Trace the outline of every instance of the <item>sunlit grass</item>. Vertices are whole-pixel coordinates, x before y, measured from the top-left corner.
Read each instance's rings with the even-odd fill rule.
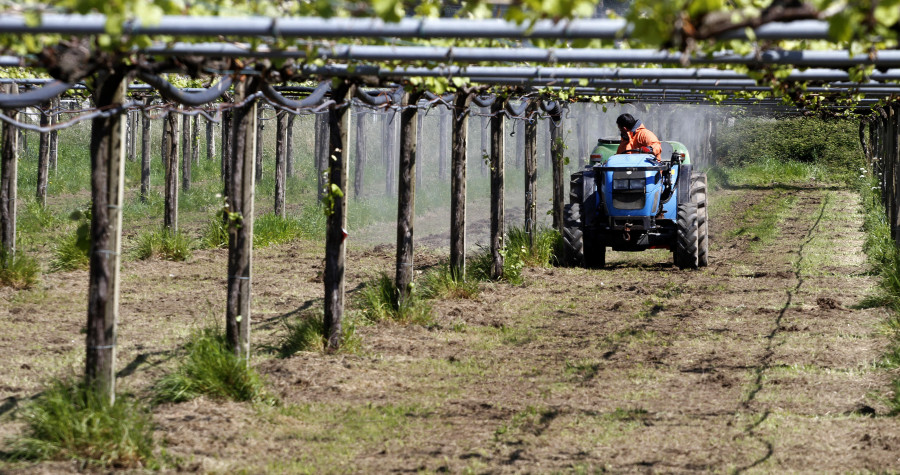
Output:
[[[375,322],[388,320],[406,324],[419,324],[426,325],[432,321],[431,307],[420,297],[418,288],[413,284],[408,291],[408,296],[402,300],[394,281],[385,274],[381,274],[379,277],[366,283],[360,293],[359,306],[364,316],[368,319]]]
[[[192,250],[194,246],[193,241],[180,231],[173,231],[166,228],[161,228],[156,230],[140,233],[136,239],[137,244],[134,250],[134,254],[137,259],[144,259],[157,258],[165,260],[178,261],[184,261],[190,258],[192,254]]]
[[[263,381],[255,370],[248,366],[245,360],[236,356],[226,343],[224,334],[212,327],[195,332],[185,346],[185,354],[175,371],[162,378],[154,388],[154,401],[159,402],[181,402],[193,399],[202,395],[215,399],[241,401],[261,401],[266,398]]]
[[[26,289],[32,287],[38,282],[41,271],[39,263],[32,257],[28,256],[21,252],[8,252],[0,248],[0,286],[11,287],[15,289]]]
[[[125,468],[154,467],[152,423],[149,412],[129,397],[122,395],[117,396],[114,404],[110,404],[107,399],[99,396],[97,392],[81,383],[56,380],[32,403],[24,408],[21,417],[26,426],[24,434],[12,442],[12,457],[31,460],[52,459],[74,459],[109,468]]]
[[[307,312],[294,319],[284,321],[284,332],[281,336],[275,349],[278,356],[282,358],[288,358],[296,353],[304,351],[311,352],[322,352],[325,347],[326,339],[324,323],[324,312],[320,309],[313,311]],[[356,316],[352,313],[345,313],[341,323],[341,342],[340,351],[346,353],[356,353],[361,347],[361,340],[356,331]]]

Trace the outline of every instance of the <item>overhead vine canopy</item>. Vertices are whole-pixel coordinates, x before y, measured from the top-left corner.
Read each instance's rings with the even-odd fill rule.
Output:
[[[513,0],[509,2],[474,0],[460,2],[381,0],[369,2],[312,0],[302,2],[217,0],[205,2],[162,0],[62,0],[4,3],[0,23],[0,49],[30,71],[10,70],[5,76],[34,76],[38,70],[71,84],[117,64],[127,64],[139,73],[176,72],[211,84],[210,77],[234,71],[253,71],[269,83],[351,77],[371,85],[401,84],[440,93],[474,82],[496,87],[529,86],[562,99],[587,98],[602,102],[646,89],[702,94],[707,101],[762,100],[775,96],[787,104],[813,108],[825,105],[853,106],[867,97],[889,101],[898,91],[895,77],[886,69],[898,65],[895,53],[900,25],[900,0],[845,1],[747,0],[635,0],[631,3],[596,0]],[[675,85],[668,76],[626,77],[617,68],[693,68],[710,66],[732,70],[735,79],[751,82],[726,86],[722,79]],[[806,67],[827,68],[831,75],[803,74]],[[474,73],[485,67],[497,68],[497,74]],[[201,81],[180,81],[178,86],[201,86]],[[441,18],[452,10],[456,19]],[[526,64],[531,70],[512,69]]]

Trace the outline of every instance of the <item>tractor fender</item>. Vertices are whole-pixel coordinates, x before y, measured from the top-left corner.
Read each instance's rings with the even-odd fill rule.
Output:
[[[690,192],[692,168],[692,164],[682,164],[678,166],[676,186],[677,190],[677,204],[688,203],[691,201]]]
[[[600,204],[600,195],[595,185],[595,173],[593,169],[586,169],[583,175],[583,194],[582,213],[583,225],[586,230],[592,228],[597,217],[597,211]]]

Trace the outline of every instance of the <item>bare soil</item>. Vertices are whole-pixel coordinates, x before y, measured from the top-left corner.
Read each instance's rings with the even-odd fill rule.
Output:
[[[710,267],[696,271],[677,270],[668,252],[610,253],[608,269],[527,268],[523,286],[487,282],[478,299],[434,301],[435,324],[428,327],[381,324],[358,327],[363,349],[354,354],[301,353],[281,360],[268,350],[283,333],[282,321],[321,305],[321,243],[300,242],[256,251],[254,264],[254,364],[280,403],[272,406],[201,400],[153,408],[165,471],[230,473],[395,472],[508,472],[877,471],[900,471],[900,422],[882,401],[896,372],[877,367],[888,342],[881,330],[887,310],[860,305],[876,286],[861,250],[863,239],[857,196],[846,190],[784,187],[720,190],[712,194]],[[177,362],[181,345],[194,329],[221,320],[226,279],[224,251],[201,251],[188,263],[125,261],[119,330],[119,388],[145,398],[151,385]],[[0,439],[16,435],[23,428],[14,415],[49,377],[81,373],[86,272],[45,274],[40,290],[0,290],[0,321],[7,323],[0,337]],[[393,249],[383,246],[349,251],[348,288],[351,301],[366,280],[393,268]],[[782,202],[773,236],[736,231],[754,226],[748,211],[769,195]],[[38,463],[0,462],[0,471],[28,474],[79,471],[77,462]],[[444,253],[422,248],[415,262],[420,270],[440,263]]]

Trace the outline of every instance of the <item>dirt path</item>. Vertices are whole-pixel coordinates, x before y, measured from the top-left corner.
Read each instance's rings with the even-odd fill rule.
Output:
[[[155,415],[173,470],[272,472],[400,472],[707,471],[900,471],[900,420],[889,416],[878,396],[888,390],[891,373],[875,366],[887,342],[879,331],[885,310],[859,307],[876,283],[866,272],[856,195],[840,189],[778,188],[721,191],[713,195],[711,266],[701,271],[678,271],[667,251],[610,254],[608,270],[538,269],[526,271],[526,285],[486,284],[479,299],[436,302],[434,327],[380,325],[359,327],[364,347],[360,355],[299,354],[285,361],[263,354],[255,360],[283,405],[260,407],[203,400],[156,408]],[[259,252],[258,343],[275,342],[281,318],[309,305],[318,293],[316,257],[289,247]],[[175,336],[154,334],[159,329],[135,317],[121,332],[143,338],[140,349],[125,348],[126,362],[142,351],[149,355],[124,378],[139,392],[166,368]],[[353,254],[352,289],[378,269],[391,269],[391,251]],[[189,268],[196,280],[218,285],[222,256],[210,255]],[[141,298],[123,301],[137,315],[150,315],[156,285],[149,285]],[[167,323],[183,335],[193,320],[176,316]],[[2,388],[10,394],[26,394],[32,383],[11,383]],[[66,464],[45,464],[28,470],[71,468]],[[198,298],[185,288],[179,306]],[[1,432],[11,433],[15,426],[0,419]],[[157,272],[181,269],[158,262]],[[13,350],[4,340],[2,352]]]

